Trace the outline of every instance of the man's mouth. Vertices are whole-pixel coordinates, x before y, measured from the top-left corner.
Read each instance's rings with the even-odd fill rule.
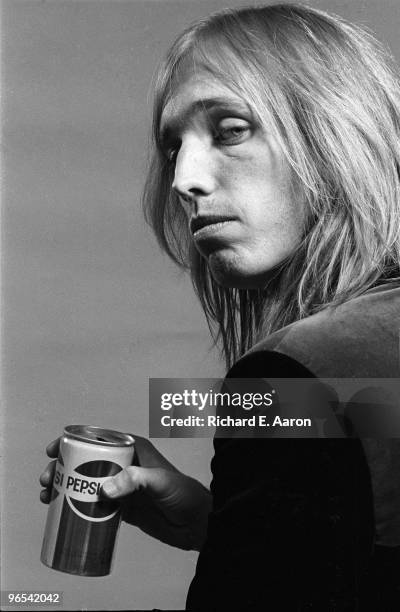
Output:
[[[228,216],[218,215],[200,215],[202,216],[193,217],[190,222],[190,229],[193,235],[197,234],[205,228],[210,228],[210,231],[214,229],[216,230],[224,224],[233,221],[237,218]],[[201,233],[206,233],[205,231]]]

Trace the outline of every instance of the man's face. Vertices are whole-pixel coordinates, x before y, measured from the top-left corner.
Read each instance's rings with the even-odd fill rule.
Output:
[[[292,172],[276,140],[256,119],[244,100],[204,71],[184,80],[164,109],[161,121],[161,128],[163,147],[175,169],[173,186],[187,215],[194,243],[199,252],[207,259],[213,277],[220,284],[228,287],[255,288],[263,286],[269,271],[291,254],[301,238],[304,221],[304,206],[294,188]]]

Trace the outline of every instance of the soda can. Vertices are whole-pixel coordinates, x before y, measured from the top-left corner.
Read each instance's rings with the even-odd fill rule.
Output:
[[[101,497],[100,491],[104,482],[132,463],[134,452],[134,440],[131,435],[93,426],[72,425],[65,428],[60,443],[59,454],[54,474],[52,490],[44,536],[41,557],[42,563],[56,570],[82,576],[104,576],[111,572],[115,545],[121,519],[120,507],[117,501],[107,500]]]

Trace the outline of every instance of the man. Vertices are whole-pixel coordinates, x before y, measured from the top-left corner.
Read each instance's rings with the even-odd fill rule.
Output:
[[[400,100],[398,83],[376,43],[360,29],[314,9],[285,4],[221,12],[190,27],[174,43],[159,74],[154,107],[154,151],[144,198],[146,214],[164,250],[179,264],[188,267],[206,315],[230,367],[228,377],[314,378],[335,377],[398,377],[399,280],[400,242],[399,232]],[[399,609],[398,564],[400,540],[398,478],[400,455],[397,443],[348,440],[216,440],[211,493],[198,482],[176,470],[147,440],[136,436],[138,465],[126,469],[103,486],[105,496],[124,499],[125,519],[155,537],[174,546],[202,551],[187,602],[189,610],[251,609],[296,610],[369,610]],[[50,465],[40,480],[48,488],[53,471]],[[57,441],[47,449],[50,457],[57,455]],[[49,501],[47,489],[41,499]]]

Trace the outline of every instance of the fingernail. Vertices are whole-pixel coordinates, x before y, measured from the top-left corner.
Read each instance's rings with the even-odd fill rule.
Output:
[[[117,491],[117,487],[115,485],[113,481],[109,480],[104,483],[102,488],[105,494],[112,497],[112,496],[116,495]]]

